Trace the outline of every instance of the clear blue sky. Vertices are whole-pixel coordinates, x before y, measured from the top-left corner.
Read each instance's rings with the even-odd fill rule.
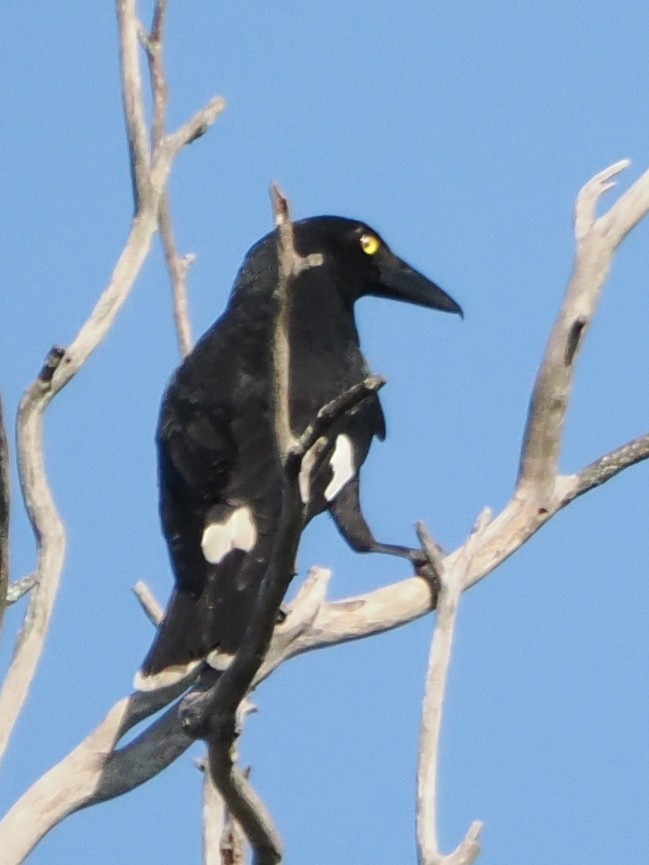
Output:
[[[409,544],[419,518],[449,550],[463,539],[482,506],[502,507],[511,493],[530,386],[572,262],[572,202],[589,176],[624,156],[634,160],[621,188],[649,166],[649,7],[645,0],[609,2],[372,2],[171,2],[167,62],[174,125],[218,91],[230,105],[209,135],[185,150],[175,168],[170,189],[179,247],[198,256],[191,274],[191,309],[196,333],[218,316],[244,251],[271,226],[267,189],[273,178],[289,193],[297,217],[327,212],[363,218],[380,231],[396,251],[441,284],[465,306],[465,322],[385,302],[364,300],[358,312],[365,349],[374,370],[390,379],[383,396],[390,437],[375,448],[364,470],[365,507],[380,539]],[[644,861],[648,847],[649,706],[648,467],[642,464],[576,503],[463,600],[443,737],[441,835],[445,850],[454,847],[472,819],[484,820],[482,865]],[[44,660],[0,777],[0,806],[4,807],[88,732],[127,689],[152,635],[129,590],[141,578],[165,599],[172,581],[157,521],[153,432],[161,392],[177,358],[166,277],[157,248],[108,340],[47,412],[46,445],[51,481],[70,536],[61,594]],[[0,27],[2,97],[0,386],[10,413],[50,346],[71,340],[104,286],[127,233],[132,204],[120,104],[113,3],[3,4]],[[259,690],[241,749],[285,839],[287,863],[379,865],[414,861],[413,798],[416,740],[425,665],[433,622],[430,617],[393,634],[297,659]],[[620,252],[580,363],[562,463],[567,472],[649,428],[648,222],[633,234]],[[159,778],[126,797],[74,816],[51,834],[31,857],[33,865],[198,863],[200,854],[200,778],[189,753]],[[303,572],[313,562],[334,568],[333,596],[356,594],[407,575],[398,562],[351,554],[324,516],[307,533],[299,560]],[[15,494],[12,558],[14,578],[33,568],[33,544]],[[0,656],[5,663],[22,608],[9,611]]]

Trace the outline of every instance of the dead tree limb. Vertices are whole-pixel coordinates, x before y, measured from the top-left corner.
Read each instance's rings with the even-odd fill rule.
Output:
[[[158,218],[160,236],[172,289],[173,313],[179,350],[182,358],[188,354],[192,346],[191,327],[188,308],[187,277],[189,269],[195,258],[192,254],[181,256],[177,250],[172,223],[168,189],[165,188],[160,198]],[[151,135],[152,147],[154,151],[161,143],[165,130],[168,100],[168,89],[163,61],[164,53],[164,30],[167,14],[167,0],[156,0],[150,33],[141,28],[139,32],[139,40],[147,56],[153,105],[153,115]]]
[[[295,559],[303,522],[303,510],[299,492],[298,477],[303,452],[295,448],[296,439],[290,423],[289,392],[290,349],[288,335],[291,284],[303,269],[321,264],[321,257],[313,261],[301,258],[295,251],[288,204],[277,188],[273,186],[272,197],[277,228],[278,280],[274,296],[276,321],[273,354],[273,388],[276,443],[285,472],[281,518],[274,549],[255,604],[250,624],[232,662],[220,677],[215,686],[203,694],[194,694],[185,700],[181,709],[184,725],[190,736],[207,740],[209,770],[229,809],[243,829],[254,852],[256,865],[271,865],[281,860],[281,845],[279,837],[263,804],[235,762],[233,748],[237,733],[236,717],[240,705],[249,691],[270,646],[280,606],[292,579]]]
[[[617,246],[634,226],[649,212],[649,171],[601,217],[596,218],[595,213],[601,195],[615,185],[613,178],[629,165],[629,160],[622,160],[599,173],[582,188],[576,201],[575,220],[576,250],[572,273],[562,305],[552,330],[533,390],[523,444],[519,473],[518,494],[531,494],[541,502],[544,497],[554,497],[559,471],[559,458],[566,416],[573,384],[575,361],[593,317]]]
[[[465,838],[452,854],[440,854],[437,831],[438,771],[441,725],[459,601],[465,586],[468,569],[480,535],[490,520],[491,514],[485,509],[479,517],[453,568],[447,571],[439,557],[436,547],[427,543],[423,545],[431,559],[430,564],[439,583],[436,620],[430,652],[421,720],[417,775],[416,834],[419,865],[471,865],[479,853],[477,842],[482,826],[478,821],[472,824]],[[422,526],[420,533],[426,535]]]
[[[157,229],[159,207],[173,161],[180,149],[207,129],[224,109],[224,101],[216,96],[177,131],[162,136],[156,148],[150,150],[146,132],[138,51],[138,34],[141,28],[136,9],[136,0],[117,0],[123,99],[129,146],[135,213],[126,245],[118,260],[108,285],[72,343],[65,349],[56,347],[48,354],[44,367],[21,401],[17,426],[18,460],[23,498],[35,535],[37,548],[36,585],[31,594],[28,610],[0,696],[0,758],[4,752],[27,695],[38,664],[57,594],[65,554],[65,532],[47,480],[42,443],[42,418],[47,405],[74,376],[106,336],[129,293],[149,252],[151,241]]]
[[[5,608],[9,601],[8,595],[9,585],[9,538],[10,504],[9,451],[1,397],[0,399],[0,631],[2,627]]]
[[[575,361],[594,311],[614,251],[633,226],[649,212],[649,171],[603,216],[595,218],[595,202],[626,163],[618,163],[586,184],[577,201],[575,264],[566,297],[549,342],[532,395],[517,485],[510,502],[474,540],[465,576],[465,589],[484,578],[562,508],[581,495],[649,456],[649,433],[605,454],[573,475],[559,475],[558,462]],[[40,653],[35,636],[46,631],[60,573],[65,539],[43,470],[40,421],[46,405],[77,371],[105,335],[134,281],[156,227],[160,198],[174,154],[216,118],[223,105],[215,99],[173,135],[165,135],[147,163],[137,107],[128,120],[137,208],[129,240],[106,290],[88,321],[68,349],[51,351],[44,368],[22,401],[20,420],[22,485],[38,541],[38,582],[12,667],[14,679],[24,670],[27,683],[22,697],[18,691],[10,713],[0,699],[0,732],[11,730]],[[92,735],[31,787],[0,824],[0,848],[7,865],[18,865],[46,832],[72,812],[120,794],[149,779],[185,751],[191,741],[182,726],[175,706],[125,748],[115,747],[126,731],[168,702],[169,694],[130,696],[116,705]],[[430,611],[432,604],[429,583],[415,576],[363,596],[331,604],[324,601],[328,573],[321,572],[309,578],[284,623],[276,627],[261,668],[259,655],[250,648],[240,653],[247,680],[236,681],[236,660],[231,666],[233,679],[220,696],[228,711],[248,689],[293,655],[392,629]],[[247,828],[266,857],[257,861],[275,861],[280,847],[271,827],[262,827],[263,808],[232,768],[231,753],[211,747],[215,776],[230,774],[243,805],[253,812]],[[461,547],[443,560],[444,573],[452,572],[467,550]],[[120,13],[134,21],[134,2],[119,2]],[[283,432],[287,455],[295,446],[293,430]],[[208,722],[215,729],[226,716],[221,709]],[[125,74],[125,86],[141,87],[137,78]],[[133,58],[131,41],[122,47],[124,58]],[[128,38],[143,31],[135,22]],[[469,846],[476,841],[475,833],[466,839]],[[218,685],[227,682],[228,669]],[[298,447],[308,444],[301,436]]]
[[[30,574],[11,583],[7,590],[6,601],[6,605],[10,606],[16,603],[30,591],[33,589],[36,584],[36,578],[34,574]]]

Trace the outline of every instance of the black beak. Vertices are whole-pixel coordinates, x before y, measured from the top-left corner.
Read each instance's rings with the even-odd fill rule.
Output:
[[[397,300],[446,312],[456,313],[463,317],[462,308],[445,292],[441,288],[397,257],[391,254],[382,261],[377,263],[379,271],[379,279],[371,285],[367,293],[374,296]]]

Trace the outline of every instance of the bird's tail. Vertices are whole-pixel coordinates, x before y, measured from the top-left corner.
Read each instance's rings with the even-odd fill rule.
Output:
[[[174,592],[150,649],[134,680],[135,689],[143,691],[154,690],[172,685],[189,675],[207,656],[211,648],[206,642],[206,631],[203,625],[205,599],[180,592]]]
[[[224,670],[238,648],[251,617],[256,595],[258,580],[241,583],[242,571],[237,554],[233,552],[227,561],[213,567],[216,573],[207,576],[205,590],[198,596],[179,591],[174,591],[151,647],[134,681],[136,690],[150,691],[176,684],[205,662],[217,670]]]

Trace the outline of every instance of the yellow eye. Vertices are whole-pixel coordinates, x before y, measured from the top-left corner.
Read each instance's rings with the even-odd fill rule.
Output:
[[[377,253],[381,244],[377,237],[372,234],[366,233],[360,236],[360,244],[364,252],[368,255],[373,255]]]

